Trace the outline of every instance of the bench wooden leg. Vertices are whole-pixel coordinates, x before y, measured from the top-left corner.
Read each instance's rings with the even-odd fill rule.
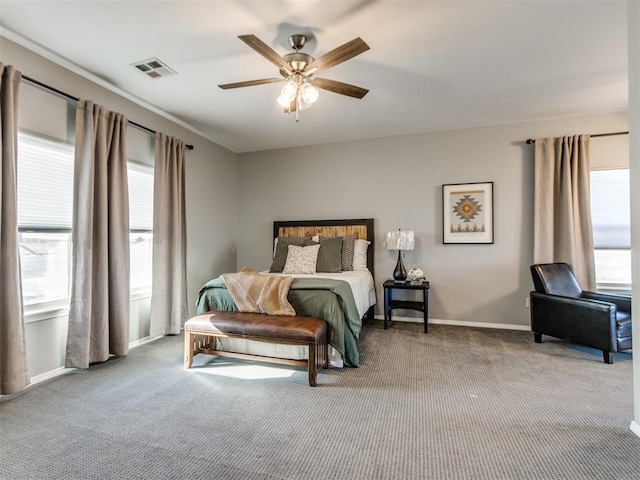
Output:
[[[324,351],[323,355],[324,359],[324,365],[323,365],[326,369],[329,365],[328,348],[328,343],[325,342],[323,345]]]
[[[309,352],[308,359],[309,385],[313,386],[317,386],[317,373],[323,368],[328,367],[328,345],[326,341],[326,337],[322,337],[319,343],[309,343],[308,348]]]
[[[308,367],[309,385],[313,387],[317,386],[317,373],[318,369],[317,358],[317,349],[315,343],[309,343],[308,350],[309,348],[308,357]]]
[[[322,345],[321,352],[321,367],[326,369],[329,365],[328,350],[328,343],[326,337],[327,336],[323,336],[321,342],[322,340],[321,347]]]
[[[191,332],[185,330],[184,335],[184,368],[187,369],[191,368],[193,361],[194,353],[193,348],[193,340]]]

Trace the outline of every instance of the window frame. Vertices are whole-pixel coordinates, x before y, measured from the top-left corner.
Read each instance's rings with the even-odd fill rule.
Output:
[[[598,280],[598,268],[597,252],[614,251],[623,251],[631,254],[631,245],[627,246],[613,246],[597,247],[595,244],[595,231],[594,233],[594,262],[596,278],[596,290],[602,292],[624,294],[630,294],[632,290],[631,278],[629,276],[629,282],[614,282]],[[590,180],[592,180],[592,174],[595,172],[624,170],[629,171],[629,166],[621,166],[619,167],[592,168],[590,172]],[[590,193],[591,212],[593,212],[593,194]],[[631,228],[630,223],[630,216],[629,219],[629,229]],[[630,197],[628,200],[630,204]]]
[[[25,319],[25,323],[29,323],[48,319],[59,316],[67,315],[69,310],[71,278],[70,275],[72,264],[72,239],[71,235],[72,231],[71,226],[67,228],[59,226],[52,226],[20,225],[18,222],[18,233],[66,234],[67,247],[67,270],[69,274],[67,278],[67,294],[66,298],[29,303],[24,301],[24,279],[22,284],[23,304],[23,310]],[[19,128],[18,133],[18,172],[20,168],[20,148],[21,143],[25,137],[31,137],[35,139],[66,146],[73,150],[75,143],[62,139],[53,137],[27,129]],[[71,165],[72,171],[74,166],[74,160],[72,156],[71,161]],[[21,279],[23,265],[21,261]]]
[[[71,290],[71,280],[73,258],[72,251],[72,226],[66,228],[58,226],[53,227],[29,225],[18,225],[18,233],[65,234],[67,243],[67,269],[69,273],[67,280],[67,296],[63,299],[49,300],[31,303],[23,302],[23,309],[26,323],[34,322],[68,314]],[[73,147],[74,143],[42,134],[26,129],[19,129],[19,138],[30,137]],[[152,289],[152,277],[148,285],[130,288],[130,300],[134,301],[150,297]],[[127,162],[127,167],[132,166],[149,171],[150,177],[153,183],[154,173],[153,159],[150,155],[149,163],[129,158]],[[129,234],[153,234],[153,228],[129,228]],[[152,260],[153,236],[151,242],[150,263]],[[24,282],[22,288],[24,300]],[[74,168],[73,160],[70,168]]]
[[[152,277],[153,271],[151,270],[150,275],[151,275],[150,281],[148,285],[137,287],[130,287],[131,300],[137,300],[150,297],[152,290]],[[127,169],[129,174],[129,167],[132,166],[136,169],[141,170],[149,170],[151,179],[152,189],[155,188],[154,182],[155,174],[153,163],[150,164],[145,162],[130,158],[127,158]],[[151,205],[152,210],[151,215],[151,229],[137,228],[129,228],[129,235],[138,233],[147,234],[151,234],[151,242],[150,261],[151,269],[153,268],[152,262],[153,260],[153,194],[152,192]],[[148,161],[153,162],[153,157]],[[150,145],[152,137],[150,135]]]

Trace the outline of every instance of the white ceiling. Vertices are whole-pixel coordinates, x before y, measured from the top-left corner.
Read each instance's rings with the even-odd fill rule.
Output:
[[[149,1],[64,1],[0,0],[0,25],[24,39],[44,47],[128,93],[192,125],[209,138],[235,152],[243,152],[369,138],[627,110],[627,46],[626,1],[513,0],[507,1],[275,0]],[[360,100],[324,91],[313,108],[300,112],[300,122],[274,102],[283,84],[277,83],[230,90],[218,89],[218,84],[278,76],[277,68],[238,39],[240,34],[254,34],[282,55],[291,52],[287,39],[293,33],[311,34],[313,38],[302,51],[317,57],[358,36],[367,42],[372,49],[319,75],[370,89],[369,94]],[[152,80],[129,65],[155,56],[178,72],[177,76]]]

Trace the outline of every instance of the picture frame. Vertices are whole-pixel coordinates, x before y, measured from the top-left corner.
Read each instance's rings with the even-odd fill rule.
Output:
[[[443,205],[443,244],[494,244],[493,188],[493,182],[476,182],[478,183],[446,184],[442,185]]]

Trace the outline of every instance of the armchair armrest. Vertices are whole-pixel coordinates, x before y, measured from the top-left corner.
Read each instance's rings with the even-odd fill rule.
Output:
[[[599,300],[584,298],[567,297],[536,292],[531,292],[531,324],[533,332],[549,335],[596,348],[610,352],[617,351],[616,334],[616,314],[617,308],[615,304]]]
[[[582,291],[582,298],[601,301],[615,304],[618,310],[631,313],[631,295],[610,294],[597,292]]]

